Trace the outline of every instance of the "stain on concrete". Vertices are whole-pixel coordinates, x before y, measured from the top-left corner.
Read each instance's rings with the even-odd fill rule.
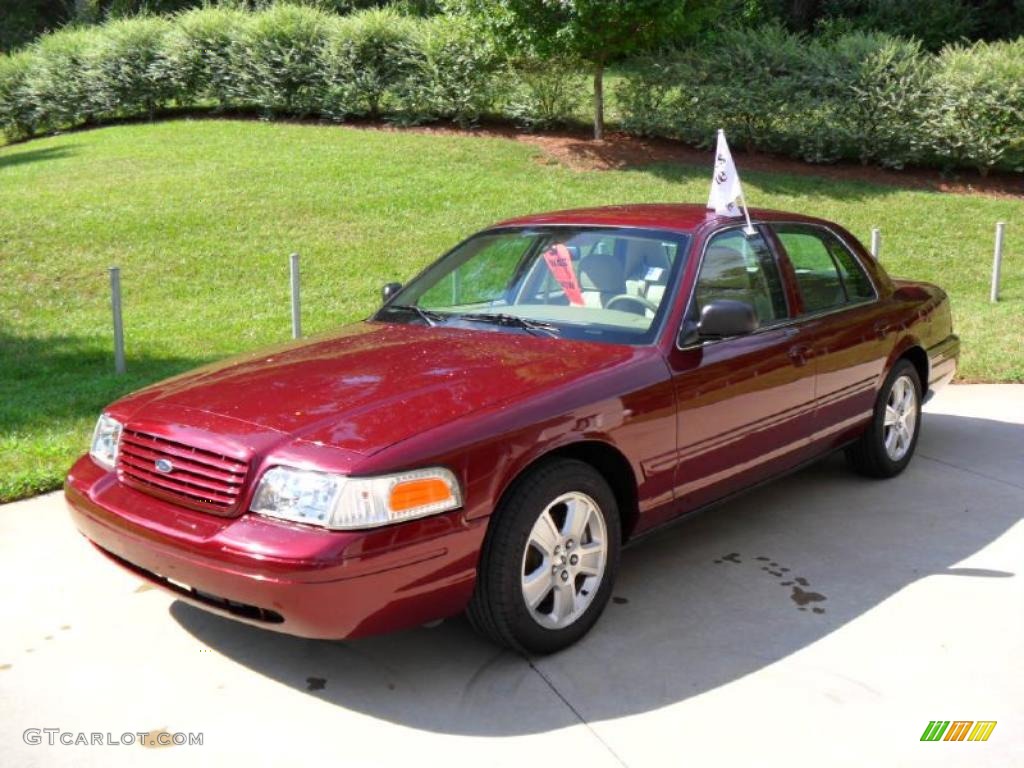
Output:
[[[782,587],[792,587],[791,599],[797,604],[798,610],[806,612],[809,604],[825,601],[826,595],[806,589],[811,585],[806,578],[800,576],[788,578],[784,575],[789,573],[791,569],[781,565],[767,556],[760,555],[753,558],[759,562],[768,563],[759,569],[776,578],[787,579],[778,582]],[[716,564],[727,562],[742,564],[739,553],[733,552],[713,561]],[[825,613],[825,608],[816,606],[812,608],[814,613],[819,614]],[[620,602],[619,598],[612,597],[614,602]]]
[[[139,741],[139,745],[145,748],[161,748],[175,746],[170,733],[166,728],[158,728],[146,732],[145,737]],[[167,734],[161,741],[160,736]]]
[[[327,680],[325,678],[317,677],[307,677],[306,680],[307,686],[306,691],[316,691],[325,689]]]
[[[792,590],[791,599],[799,606],[805,606],[810,603],[824,601],[828,598],[818,592],[806,591],[797,586],[793,586]]]
[[[44,638],[44,640],[51,640],[53,639],[53,635],[46,635]]]
[[[60,630],[64,631],[69,630],[71,629],[71,625],[69,625],[65,624],[60,627]]]
[[[612,596],[612,602],[616,604],[628,604],[629,600],[627,598],[619,596]]]
[[[8,663],[4,663],[6,664],[0,664],[0,671],[4,671],[9,669],[13,666],[12,665]]]

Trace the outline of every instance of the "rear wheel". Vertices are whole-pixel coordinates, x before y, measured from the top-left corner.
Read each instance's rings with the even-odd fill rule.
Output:
[[[909,463],[915,450],[921,421],[922,388],[919,375],[914,365],[905,359],[897,362],[884,383],[877,400],[871,424],[859,440],[847,449],[846,454],[851,465],[860,473],[870,477],[883,478],[893,477],[903,471]]]
[[[468,610],[469,619],[480,633],[495,642],[517,650],[533,653],[551,653],[573,644],[593,626],[608,601],[618,566],[620,543],[620,523],[615,497],[604,478],[587,463],[574,460],[556,460],[540,466],[516,483],[494,514],[482,554],[475,591]]]

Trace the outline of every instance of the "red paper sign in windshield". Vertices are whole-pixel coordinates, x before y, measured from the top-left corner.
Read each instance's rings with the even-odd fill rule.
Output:
[[[555,244],[542,255],[550,271],[564,291],[570,303],[575,306],[583,306],[584,304],[581,288],[575,272],[570,252],[564,244]]]

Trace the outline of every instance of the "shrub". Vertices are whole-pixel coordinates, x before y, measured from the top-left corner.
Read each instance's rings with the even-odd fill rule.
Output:
[[[573,62],[564,58],[505,60],[494,40],[463,16],[405,16],[392,9],[373,9],[342,17],[321,10],[320,0],[301,4],[257,1],[261,11],[240,10],[253,4],[239,0],[239,8],[207,7],[167,17],[130,17],[87,28],[71,28],[45,36],[21,54],[0,58],[0,128],[10,139],[121,116],[148,116],[170,103],[254,107],[268,115],[323,115],[339,120],[361,114],[409,123],[445,118],[469,126],[488,113],[505,114],[530,127],[550,127],[573,117],[586,95],[586,83]],[[624,129],[637,134],[677,138],[708,147],[721,126],[734,144],[826,163],[846,158],[898,168],[913,161],[945,166],[1024,168],[1024,41],[947,47],[935,56],[915,42],[873,32],[844,31],[838,22],[813,40],[775,26],[721,30],[699,47],[668,51],[625,63],[616,95]]]
[[[188,12],[177,16],[165,40],[161,74],[173,89],[175,99],[181,104],[197,103],[203,100],[211,100],[217,108],[229,107],[239,88],[231,54],[236,41],[240,39],[250,18],[249,14],[227,8],[210,7]]]
[[[90,71],[97,57],[96,51],[102,36],[96,29],[75,29],[71,28],[42,37],[33,48],[33,64],[26,80],[26,90],[35,108],[37,129],[52,131],[92,120],[96,104],[94,81]]]
[[[239,38],[231,47],[231,64],[236,74],[232,88],[238,101],[256,107],[267,116],[281,114],[304,116],[320,111],[325,84],[322,66],[322,53],[328,39],[329,17],[321,11],[309,7],[287,4],[277,4],[253,16],[250,22],[243,27]]]
[[[852,32],[809,40],[772,26],[758,31],[738,29],[726,32],[702,48],[634,61],[623,73],[625,78],[616,91],[625,129],[635,133],[680,138],[703,147],[710,144],[718,127],[725,128],[732,142],[753,149],[780,152],[816,163],[850,159],[899,169],[910,161],[949,166],[975,166],[984,174],[990,167],[1024,167],[1024,41],[948,47],[937,57],[923,50],[919,43],[876,33]]]
[[[997,43],[978,43],[972,46],[954,46],[944,49],[939,56],[932,83],[932,99],[927,118],[927,129],[935,160],[950,165],[967,165],[976,167],[983,175],[996,165],[1024,166],[1024,38],[1013,42]]]
[[[157,109],[166,105],[173,93],[173,87],[165,75],[166,68],[161,60],[165,39],[171,23],[162,17],[136,17],[112,21],[99,28],[97,42],[87,49],[84,70],[90,102],[88,108],[91,113],[104,117],[139,116],[153,116]]]
[[[492,38],[467,18],[458,16],[437,16],[424,23],[422,30],[423,59],[417,77],[411,84],[415,92],[411,104],[406,93],[405,118],[444,118],[452,120],[463,127],[475,124],[482,114],[495,110],[501,88],[496,77],[502,62]]]
[[[623,70],[624,77],[614,88],[625,131],[643,136],[657,136],[688,139],[694,143],[702,144],[708,141],[707,137],[697,135],[700,131],[695,124],[684,125],[681,117],[684,100],[700,101],[694,90],[700,78],[696,67],[702,54],[668,52],[634,59]]]
[[[0,131],[9,140],[18,140],[31,135],[35,130],[35,111],[26,91],[25,84],[32,67],[32,53],[22,52],[9,55],[0,55]]]
[[[511,64],[510,70],[514,84],[514,89],[506,108],[507,114],[528,128],[549,128],[567,123],[580,110],[587,90],[585,77],[580,70],[578,63],[565,59],[531,59],[519,59]]]
[[[810,100],[811,110],[800,116],[794,126],[799,133],[800,154],[807,160],[822,162],[846,157],[897,169],[920,157],[924,140],[921,125],[926,107],[931,58],[923,53],[918,43],[875,33],[853,33],[807,47],[809,63],[805,81],[814,98]]]
[[[404,89],[404,83],[416,73],[422,65],[417,21],[388,9],[366,11],[339,19],[332,24],[322,54],[322,66],[326,85],[322,108],[325,115],[341,121],[351,115],[379,116],[388,100],[394,100],[396,93]]]

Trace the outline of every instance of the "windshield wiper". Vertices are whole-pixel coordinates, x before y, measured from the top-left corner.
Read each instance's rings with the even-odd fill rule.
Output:
[[[400,304],[388,304],[384,309],[412,312],[422,319],[428,326],[433,326],[439,323],[445,322],[449,316],[447,313],[440,313],[424,309],[416,305]]]
[[[541,334],[553,337],[559,337],[559,329],[555,325],[545,322],[528,319],[515,315],[499,313],[468,313],[464,314],[455,314],[456,318],[473,322],[483,322],[508,327],[514,327],[523,329],[535,335]]]

